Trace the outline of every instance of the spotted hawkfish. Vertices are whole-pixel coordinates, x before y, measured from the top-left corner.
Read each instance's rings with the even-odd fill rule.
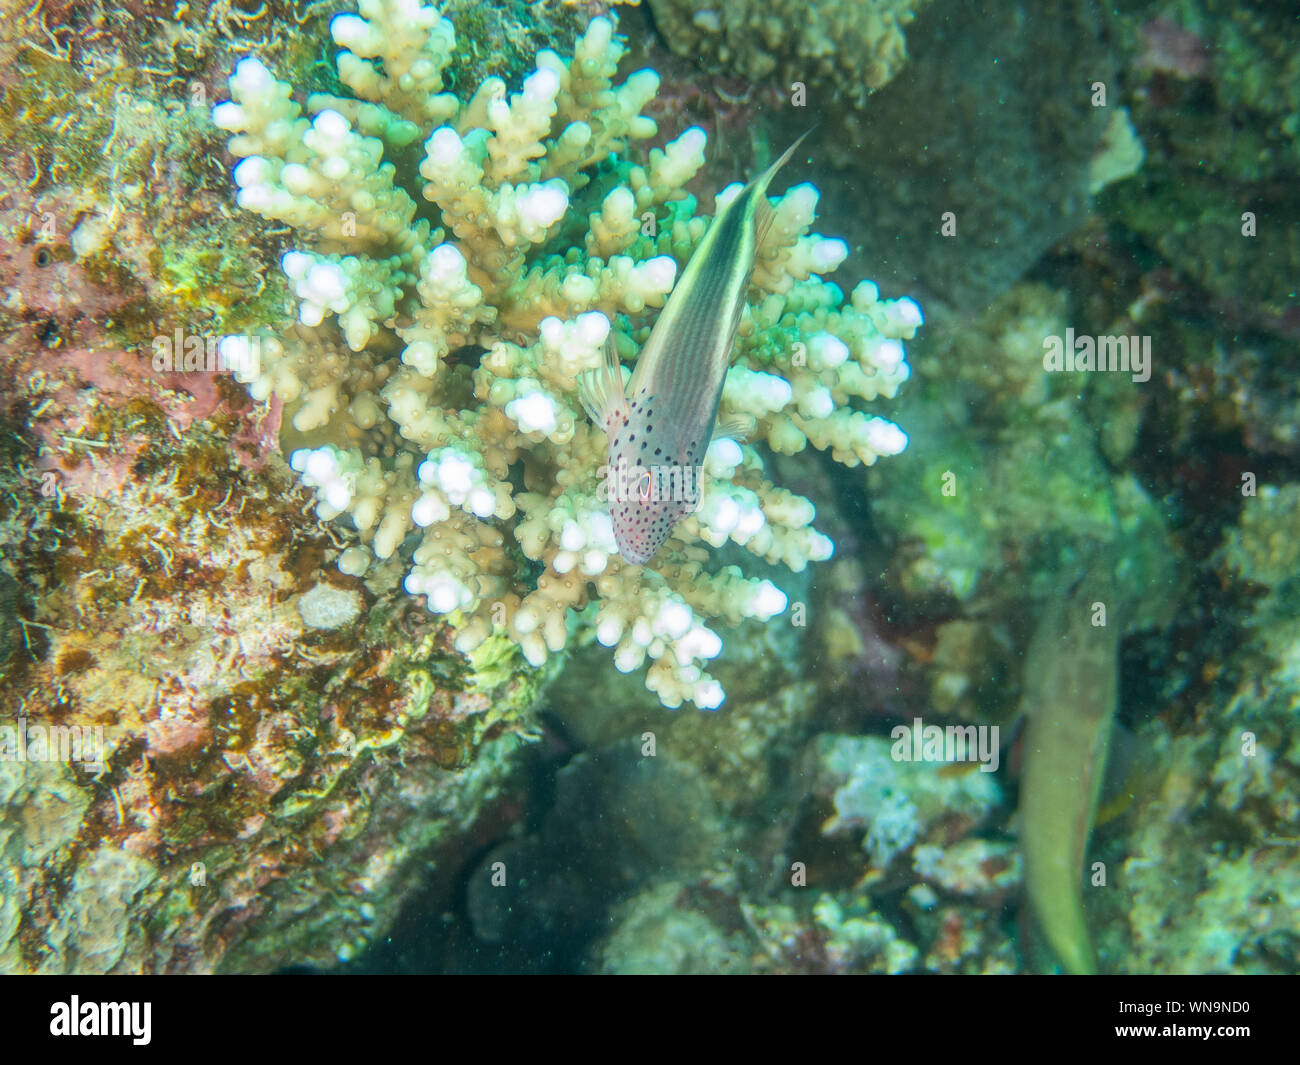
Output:
[[[769,183],[806,137],[806,132],[773,164],[720,209],[672,291],[639,356],[626,390],[612,336],[606,341],[602,368],[583,375],[578,392],[589,417],[608,435],[607,485],[614,536],[622,557],[631,564],[646,564],[657,552],[679,522],[698,506],[701,463],[714,431],[721,394],[756,257],[773,222],[774,210],[765,196]]]

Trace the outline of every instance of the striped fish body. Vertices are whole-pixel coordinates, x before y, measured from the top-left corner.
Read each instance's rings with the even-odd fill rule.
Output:
[[[609,440],[607,473],[612,524],[620,553],[629,564],[645,564],[656,554],[677,524],[698,506],[703,457],[713,434],[721,394],[756,257],[774,214],[765,194],[770,181],[798,147],[802,136],[767,170],[752,181],[719,211],[677,282],[640,355],[626,393],[612,343],[607,344],[604,371],[583,381],[583,402],[594,422],[606,430]]]

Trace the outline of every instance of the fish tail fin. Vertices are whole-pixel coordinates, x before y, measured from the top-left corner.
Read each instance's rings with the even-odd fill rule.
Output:
[[[584,372],[578,379],[578,397],[584,409],[594,424],[608,431],[611,417],[618,412],[626,413],[627,407],[621,365],[614,343],[614,335],[612,325],[604,343],[602,364],[599,369]]]
[[[801,144],[817,127],[813,126],[796,139],[777,160],[762,173],[753,180],[758,200],[756,215],[756,227],[758,246],[763,248],[775,216],[775,211],[767,199],[767,187],[780,169],[787,163]]]

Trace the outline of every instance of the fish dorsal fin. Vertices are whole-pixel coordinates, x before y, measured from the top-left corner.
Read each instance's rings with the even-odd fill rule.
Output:
[[[616,351],[612,326],[603,345],[603,355],[601,368],[582,373],[578,380],[578,397],[584,409],[594,424],[608,431],[613,417],[620,414],[626,418],[628,410],[624,388],[621,364]]]
[[[775,218],[775,210],[767,199],[767,188],[776,174],[790,159],[803,141],[815,130],[814,126],[796,139],[777,160],[752,182],[757,192],[757,206],[755,216],[757,247],[762,250],[766,245],[767,238]]]
[[[760,199],[756,211],[755,219],[756,239],[756,246],[761,252],[768,247],[767,241],[771,228],[776,216],[776,212],[764,194]]]

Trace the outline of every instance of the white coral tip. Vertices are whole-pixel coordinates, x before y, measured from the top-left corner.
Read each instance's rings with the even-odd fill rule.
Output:
[[[640,270],[647,281],[659,292],[666,293],[670,291],[675,281],[677,266],[676,262],[672,257],[664,255],[655,257],[640,265]]]
[[[766,620],[784,611],[788,603],[788,599],[784,592],[769,581],[765,580],[758,586],[751,605],[752,614],[761,620]]]
[[[368,36],[369,26],[363,19],[356,15],[350,14],[340,14],[335,17],[330,24],[330,32],[335,43],[343,47],[354,48],[358,47]]]
[[[725,698],[725,694],[719,682],[713,679],[698,684],[693,695],[693,700],[700,709],[707,710],[715,709],[721,705]]]
[[[693,618],[690,608],[683,603],[670,600],[661,607],[655,620],[654,629],[655,634],[665,636],[673,640],[679,639],[689,631]]]
[[[604,343],[610,329],[609,319],[602,312],[594,311],[579,315],[576,321],[579,337],[584,345],[594,348]]]
[[[529,189],[520,199],[518,205],[520,216],[527,226],[534,229],[547,229],[562,217],[568,206],[568,197],[561,185],[554,183],[549,183]]]
[[[848,256],[848,246],[842,239],[818,239],[812,249],[812,260],[815,272],[819,274],[823,274],[831,272],[838,268]]]
[[[289,251],[282,256],[281,266],[286,276],[295,281],[303,279],[313,263],[313,258],[308,254],[296,251]]]
[[[214,107],[211,116],[214,125],[221,129],[232,131],[240,130],[244,128],[245,116],[243,109],[237,104],[233,102],[224,102]]]
[[[455,130],[446,125],[436,130],[429,139],[426,145],[427,158],[437,167],[446,167],[455,163],[460,157],[464,149],[463,142]]]
[[[242,94],[265,94],[270,88],[274,81],[270,71],[258,58],[249,56],[239,61],[232,79],[232,85]]]
[[[554,100],[558,93],[560,86],[558,75],[554,70],[542,67],[526,78],[523,84],[523,95],[529,100],[550,102]]]
[[[683,151],[695,155],[703,153],[707,142],[707,133],[697,125],[689,128],[680,135],[674,143]]]
[[[576,521],[570,519],[565,521],[560,534],[560,544],[565,551],[575,552],[582,550],[586,545],[586,536],[581,527]]]
[[[904,360],[905,354],[902,344],[897,339],[882,339],[873,346],[871,353],[871,359],[876,366],[887,372],[894,372]]]
[[[812,368],[816,370],[837,368],[846,362],[850,353],[846,344],[836,336],[828,333],[820,333],[809,339],[810,353],[812,357]]]
[[[918,327],[923,324],[923,315],[919,306],[914,300],[904,297],[894,302],[893,312],[898,321],[909,327]]]
[[[889,456],[900,454],[907,448],[908,437],[898,426],[884,419],[874,418],[868,423],[866,431],[866,440],[869,447],[878,455]]]
[[[492,516],[496,507],[495,496],[491,490],[485,487],[477,487],[470,492],[467,501],[468,508],[477,518],[484,519]]]
[[[537,432],[548,434],[554,432],[558,425],[556,405],[550,397],[541,391],[535,391],[519,397],[506,404],[505,412],[519,427],[524,432]]]

